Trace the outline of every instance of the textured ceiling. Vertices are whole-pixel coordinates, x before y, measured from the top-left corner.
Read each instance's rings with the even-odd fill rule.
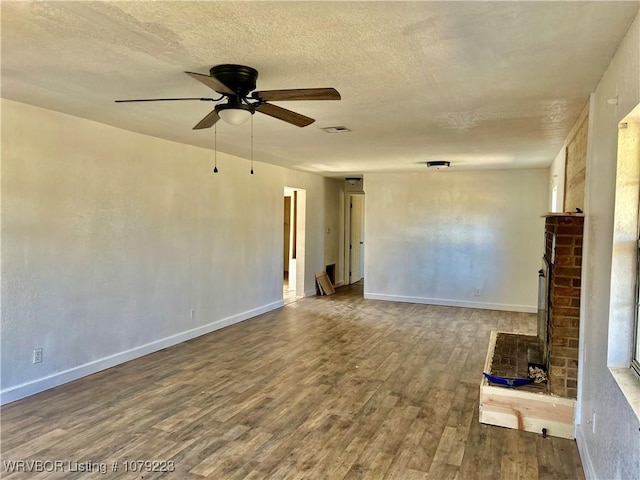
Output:
[[[427,160],[450,160],[456,169],[547,167],[560,149],[566,135],[597,84],[637,12],[639,2],[245,2],[2,2],[2,97],[183,143],[213,148],[213,129],[195,131],[191,128],[214,107],[210,102],[179,102],[115,104],[114,99],[162,97],[212,97],[216,93],[182,73],[190,70],[206,74],[212,65],[237,62],[259,70],[258,89],[334,87],[342,94],[342,101],[280,102],[283,106],[318,120],[302,129],[261,114],[254,115],[254,160],[332,176],[373,172],[424,170]],[[247,158],[249,154],[250,125],[234,126],[218,123],[218,150]],[[320,128],[341,125],[351,128],[351,133],[327,134]]]

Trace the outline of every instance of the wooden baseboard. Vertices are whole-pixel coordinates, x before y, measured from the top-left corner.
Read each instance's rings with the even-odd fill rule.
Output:
[[[370,292],[366,290],[366,283],[365,285],[364,298],[367,299],[399,302],[408,303],[425,304],[458,307],[494,310],[516,312],[537,313],[537,306],[520,305],[474,302],[463,300],[442,299],[396,295],[383,294]]]
[[[271,311],[284,306],[283,299],[221,319],[160,339],[120,352],[59,372],[55,372],[45,377],[31,380],[19,385],[9,387],[0,391],[0,405],[6,404],[101,371],[143,356],[178,344]]]

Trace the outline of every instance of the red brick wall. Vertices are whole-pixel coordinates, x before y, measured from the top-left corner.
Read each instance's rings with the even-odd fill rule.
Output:
[[[549,350],[548,367],[549,389],[551,393],[566,397],[577,398],[579,324],[580,310],[581,276],[583,231],[584,216],[552,216],[546,218],[545,255],[551,256],[551,240],[555,234],[555,261],[551,271],[549,299],[549,317],[548,328]]]

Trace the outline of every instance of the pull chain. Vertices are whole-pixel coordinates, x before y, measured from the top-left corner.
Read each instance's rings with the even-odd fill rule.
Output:
[[[213,173],[218,173],[217,162],[217,126],[218,125],[214,124],[214,166]]]
[[[253,165],[253,114],[251,117],[251,170],[250,172],[252,176],[254,174]]]

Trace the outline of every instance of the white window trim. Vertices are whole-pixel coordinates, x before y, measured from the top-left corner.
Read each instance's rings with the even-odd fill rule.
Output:
[[[637,377],[640,378],[640,233],[639,231],[636,253],[637,256],[636,261],[636,287],[635,291],[636,295],[635,302],[635,319],[632,358],[631,359],[631,368]],[[640,202],[639,200],[638,217],[640,220]]]

